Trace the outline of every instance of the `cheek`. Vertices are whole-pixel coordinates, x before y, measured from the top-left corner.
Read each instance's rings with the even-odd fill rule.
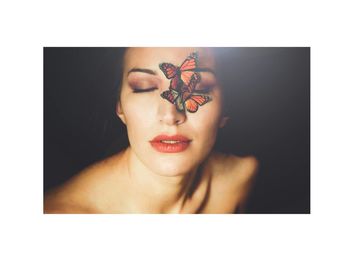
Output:
[[[215,129],[218,127],[221,116],[222,106],[221,96],[219,92],[215,92],[212,97],[214,99],[200,107],[199,108],[198,120],[202,121],[199,123],[203,128],[210,129]]]
[[[204,106],[200,107],[196,113],[189,115],[189,121],[191,121],[192,127],[196,133],[196,137],[201,144],[201,148],[207,147],[211,148],[214,144],[221,116],[221,109],[220,102],[213,102],[205,104]]]
[[[203,118],[202,123],[198,125],[198,132],[200,132],[200,138],[203,139],[204,142],[209,144],[215,142],[219,121],[218,122],[219,116],[214,117],[214,116],[210,117],[207,117]]]
[[[150,101],[147,101],[147,99],[127,97],[127,102],[123,103],[123,110],[125,118],[126,125],[129,137],[130,142],[140,139],[144,139],[144,137],[149,130],[155,122],[151,119],[156,117],[156,105]]]

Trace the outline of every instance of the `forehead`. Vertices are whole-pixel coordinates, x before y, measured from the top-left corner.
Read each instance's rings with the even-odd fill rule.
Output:
[[[156,69],[160,63],[170,63],[179,67],[185,59],[193,52],[198,52],[199,67],[208,67],[214,69],[215,67],[215,59],[212,50],[208,48],[130,48],[125,52],[124,62],[125,68],[140,67],[147,68]]]

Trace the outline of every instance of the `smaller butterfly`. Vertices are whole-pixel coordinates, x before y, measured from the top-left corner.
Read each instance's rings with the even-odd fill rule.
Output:
[[[180,91],[177,90],[170,87],[169,89],[160,94],[163,98],[176,105],[177,110],[182,112],[185,108],[189,112],[193,113],[197,111],[199,106],[201,106],[207,103],[213,99],[209,95],[195,92],[195,88],[196,84],[200,81],[200,77],[198,73],[194,73],[191,78],[189,82],[188,86],[184,85],[182,86]]]

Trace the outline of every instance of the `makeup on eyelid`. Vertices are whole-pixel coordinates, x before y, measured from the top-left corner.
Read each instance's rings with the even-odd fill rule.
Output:
[[[133,72],[128,75],[127,80],[129,83],[136,82],[144,81],[149,82],[159,82],[160,80],[160,78],[159,77],[155,75],[151,75],[146,73],[137,72]]]
[[[199,82],[196,86],[196,91],[203,92],[203,93],[208,92],[210,92],[219,85],[218,84],[216,77],[216,76],[211,73],[208,73],[204,72],[199,74],[201,74],[201,82]]]
[[[150,92],[154,90],[158,89],[158,83],[156,80],[144,79],[132,77],[132,78],[128,80],[128,84],[132,91],[138,93],[146,92]]]
[[[217,86],[217,84],[216,83],[208,82],[209,83],[205,82],[202,82],[198,84],[195,89],[195,93],[197,93],[210,94]]]

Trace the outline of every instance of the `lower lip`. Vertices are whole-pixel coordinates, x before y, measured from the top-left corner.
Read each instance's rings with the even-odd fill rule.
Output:
[[[185,150],[189,147],[190,142],[180,142],[172,144],[160,142],[158,141],[156,142],[150,142],[151,146],[156,150],[159,152],[166,153],[176,153],[181,152]]]

